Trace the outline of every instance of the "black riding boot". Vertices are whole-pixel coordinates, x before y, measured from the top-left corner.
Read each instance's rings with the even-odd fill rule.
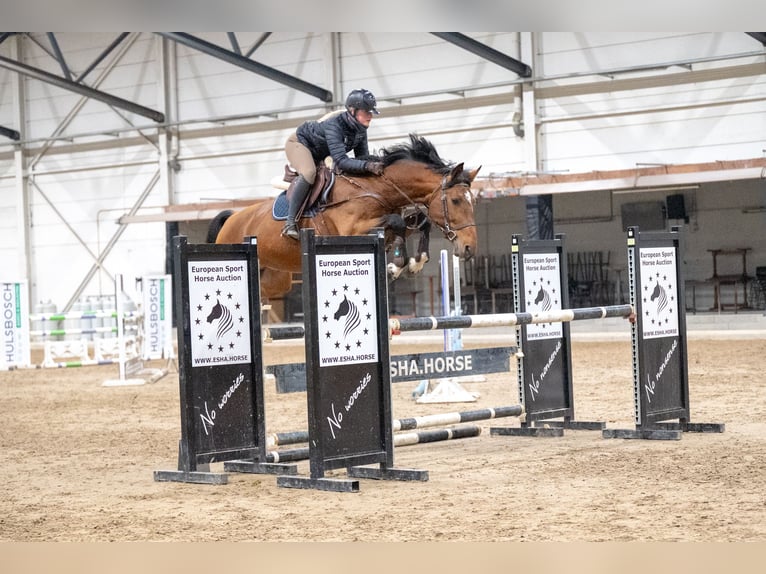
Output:
[[[289,205],[287,219],[282,231],[282,235],[289,237],[299,241],[299,233],[296,222],[296,216],[299,209],[306,198],[311,186],[302,176],[298,176],[294,184],[291,201]]]

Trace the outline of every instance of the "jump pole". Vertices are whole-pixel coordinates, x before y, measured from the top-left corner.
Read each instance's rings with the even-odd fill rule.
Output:
[[[518,325],[600,319],[611,317],[620,317],[627,318],[634,313],[634,306],[627,304],[620,305],[580,308],[534,313],[509,313],[435,317],[389,318],[389,328],[392,336],[402,332],[462,328],[480,328],[514,326]]]
[[[448,429],[433,429],[414,432],[407,432],[394,435],[394,446],[399,447],[417,444],[475,437],[481,435],[481,428],[475,425],[465,425],[465,426]],[[294,462],[309,459],[310,447],[302,447],[278,451],[271,451],[267,453],[267,462],[274,463]],[[236,463],[225,463],[228,470],[236,471]]]
[[[392,427],[394,432],[414,430],[438,426],[444,426],[507,417],[524,416],[524,409],[522,405],[511,405],[467,411],[444,413],[397,419],[393,421]],[[271,447],[277,446],[303,443],[308,441],[308,431],[291,431],[283,433],[273,433],[267,437],[267,445]]]

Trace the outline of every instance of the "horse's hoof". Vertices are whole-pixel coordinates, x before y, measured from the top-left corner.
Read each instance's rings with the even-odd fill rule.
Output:
[[[411,257],[409,261],[409,265],[408,266],[410,273],[414,274],[420,272],[424,268],[425,264],[429,259],[426,253],[422,253],[419,260]]]
[[[387,264],[387,270],[392,279],[396,279],[400,276],[404,269],[404,267],[399,267],[392,263]]]

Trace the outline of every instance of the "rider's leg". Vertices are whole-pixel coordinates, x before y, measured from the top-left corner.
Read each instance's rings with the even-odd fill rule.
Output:
[[[309,192],[311,184],[305,180],[303,176],[299,174],[293,185],[292,196],[290,200],[286,222],[281,234],[297,240],[299,239],[299,233],[296,222],[296,216],[299,209]]]
[[[311,152],[298,141],[297,137],[294,132],[288,137],[285,147],[286,156],[291,166],[300,174],[293,185],[292,193],[288,210],[287,220],[281,234],[297,240],[299,236],[296,218],[298,210],[305,199],[316,176],[316,166]]]

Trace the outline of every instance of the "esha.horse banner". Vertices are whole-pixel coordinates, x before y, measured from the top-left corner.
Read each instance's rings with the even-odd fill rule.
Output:
[[[375,290],[375,272],[372,255],[356,256],[327,254],[317,256],[316,261],[317,283],[316,287],[317,305],[319,312],[319,359],[321,365],[333,365],[378,362],[377,320]]]
[[[188,265],[189,281],[189,300],[191,316],[191,363],[193,367],[247,363],[251,361],[250,346],[250,318],[247,262],[217,261],[190,261]]]

